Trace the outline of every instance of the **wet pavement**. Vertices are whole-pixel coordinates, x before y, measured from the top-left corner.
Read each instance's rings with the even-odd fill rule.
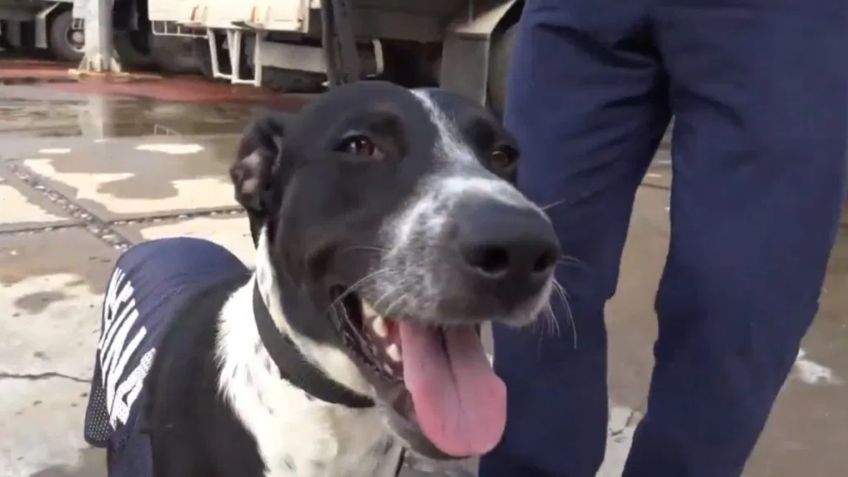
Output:
[[[192,79],[126,78],[120,81],[72,81],[65,68],[37,63],[5,68],[0,61],[0,107],[0,336],[0,476],[78,477],[103,475],[103,452],[89,448],[82,439],[82,422],[99,323],[98,310],[107,275],[121,249],[148,239],[180,235],[203,237],[221,243],[251,264],[252,250],[246,218],[235,205],[226,171],[247,118],[259,107],[298,108],[308,97],[284,97]],[[848,287],[848,217],[830,264],[820,312],[745,475],[749,477],[836,477],[848,469]],[[661,150],[638,194],[617,297],[609,304],[611,419],[607,460],[601,473],[603,477],[619,476],[633,430],[644,409],[656,329],[652,303],[668,242],[668,188],[671,177],[667,150]]]

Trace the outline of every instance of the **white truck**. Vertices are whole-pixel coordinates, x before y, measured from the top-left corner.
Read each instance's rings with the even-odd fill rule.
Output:
[[[22,50],[28,52],[40,49],[49,51],[58,59],[65,61],[77,61],[82,57],[84,37],[81,25],[72,19],[72,10],[73,0],[55,0],[51,1],[35,0],[0,0],[0,48],[7,50]]]
[[[328,83],[333,84],[370,77],[380,77],[409,86],[440,85],[489,104],[497,111],[502,110],[506,67],[522,2],[514,0],[229,0],[147,0],[147,12],[154,38],[184,38],[193,40],[195,55],[203,73],[211,78],[294,91],[315,90]]]
[[[83,13],[86,3],[91,0],[0,0],[0,49],[38,55],[44,51],[61,61],[78,63],[83,57],[85,36]],[[111,0],[114,29],[113,44],[122,61],[129,66],[145,66],[151,63],[149,50],[150,30],[146,12],[147,0]]]
[[[496,111],[502,111],[506,67],[523,1],[517,0],[113,0],[114,47],[124,67],[151,65],[170,72],[199,71],[210,78],[289,91],[316,91],[323,87],[357,79],[378,77],[409,86],[440,85],[488,104]],[[104,0],[0,0],[0,30],[9,46],[47,48],[62,60],[79,60],[83,47],[83,13],[88,2]]]

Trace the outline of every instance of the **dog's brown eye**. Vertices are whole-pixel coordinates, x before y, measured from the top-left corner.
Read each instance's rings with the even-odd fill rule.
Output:
[[[356,136],[346,139],[342,145],[342,150],[349,153],[378,160],[382,160],[384,157],[382,150],[371,140],[364,136]]]
[[[490,160],[490,164],[496,171],[505,172],[511,172],[514,167],[515,167],[517,159],[515,152],[507,148],[499,148],[492,152]]]

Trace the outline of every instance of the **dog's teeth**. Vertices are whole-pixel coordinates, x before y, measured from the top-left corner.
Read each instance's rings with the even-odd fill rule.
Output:
[[[382,366],[384,371],[390,375],[391,376],[395,375],[394,374],[394,371],[392,367],[389,364],[385,363]]]
[[[362,309],[362,313],[365,318],[371,318],[379,315],[375,311],[367,302],[363,301],[362,301],[361,305]]]
[[[381,316],[377,315],[373,320],[371,325],[373,330],[374,330],[375,334],[381,338],[385,338],[388,336],[388,332],[385,321]]]
[[[393,343],[386,348],[386,354],[392,361],[397,362],[401,362],[402,358],[401,357],[400,351],[397,345]]]

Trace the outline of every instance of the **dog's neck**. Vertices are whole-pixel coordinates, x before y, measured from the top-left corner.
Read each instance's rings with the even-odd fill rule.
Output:
[[[394,476],[401,450],[399,443],[384,427],[382,414],[377,407],[354,408],[329,403],[315,398],[281,377],[276,365],[260,339],[253,310],[254,290],[258,289],[273,321],[280,333],[287,333],[304,357],[333,380],[363,395],[371,396],[373,392],[354,364],[342,351],[317,343],[293,329],[284,316],[278,283],[270,263],[266,244],[262,240],[257,250],[256,271],[253,277],[232,295],[222,309],[218,324],[216,357],[219,365],[218,387],[223,400],[256,441],[259,453],[266,466],[265,477],[293,475],[295,467],[298,476]]]
[[[271,261],[271,257],[266,233],[264,228],[260,234],[257,246],[254,277],[247,286],[252,286],[254,282],[274,323],[281,334],[288,336],[304,357],[332,380],[362,396],[373,397],[373,390],[352,360],[340,349],[318,342],[299,332],[290,325],[284,314],[285,304],[281,294],[280,284]],[[309,317],[318,320],[326,318],[323,316]]]

